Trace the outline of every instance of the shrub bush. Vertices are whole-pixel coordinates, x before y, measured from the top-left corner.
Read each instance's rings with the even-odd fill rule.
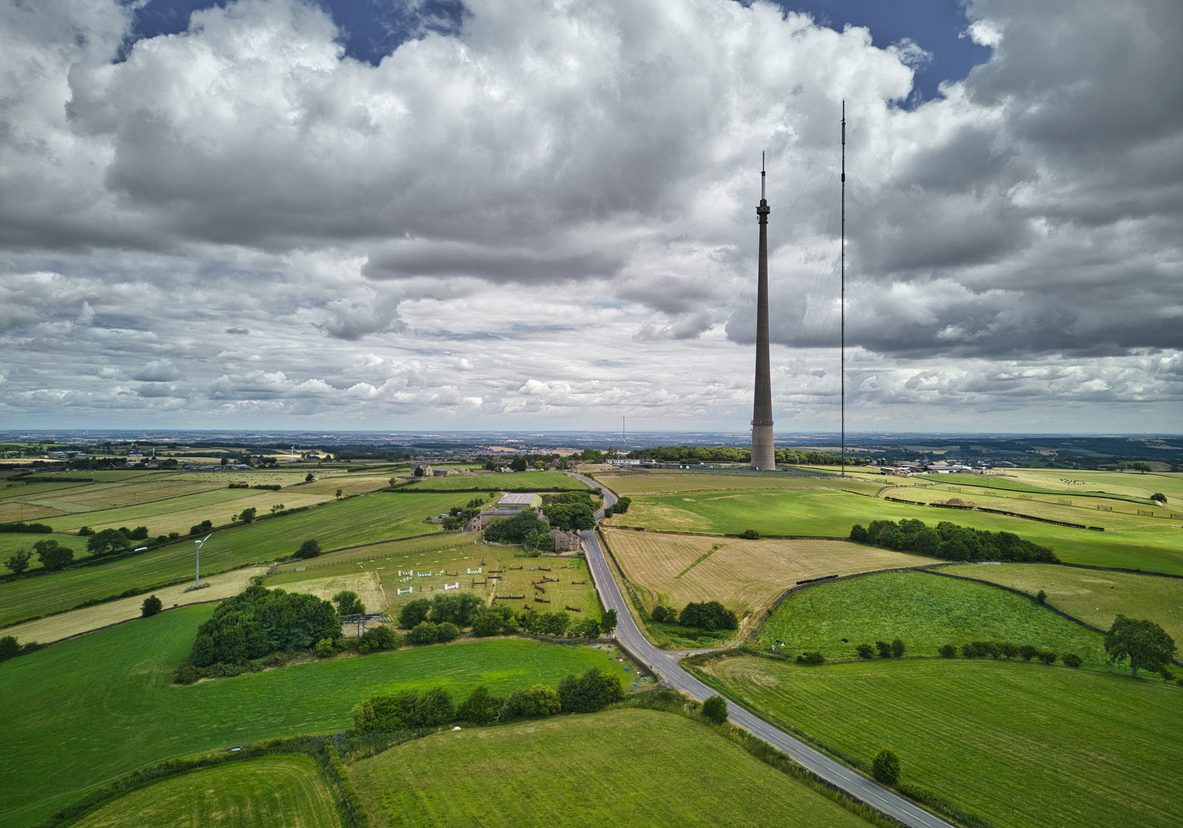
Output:
[[[860,658],[867,659],[873,659],[875,654],[875,649],[870,643],[863,643],[856,646],[856,651]]]
[[[510,694],[499,712],[499,721],[510,721],[527,718],[539,718],[555,714],[561,711],[562,705],[558,694],[555,689],[539,684],[527,689],[520,689]]]
[[[748,540],[755,540],[760,538],[760,534],[756,530],[752,529],[746,529],[741,533],[741,537]]]
[[[1038,591],[1036,597],[1036,601],[1042,605],[1046,603],[1047,593],[1042,589]]]
[[[946,644],[940,647],[939,652],[941,657],[949,659],[955,658],[957,654],[957,649],[955,645],[951,644]]]
[[[1061,660],[1065,666],[1075,669],[1080,667],[1082,663],[1081,657],[1073,653],[1063,654]]]
[[[903,641],[899,638],[894,638],[891,644],[891,654],[893,658],[898,658],[902,657],[905,651],[905,646]]]
[[[479,725],[486,725],[495,722],[504,700],[493,696],[485,686],[478,686],[470,695],[457,709],[457,719]]]
[[[890,658],[892,654],[891,650],[891,646],[889,643],[882,641],[877,641],[875,645],[878,652],[878,656],[881,658]]]
[[[431,608],[431,601],[421,598],[410,601],[401,608],[398,620],[399,626],[404,629],[411,629],[426,620]]]
[[[819,652],[813,651],[807,651],[797,656],[795,660],[797,663],[807,665],[819,665],[825,662],[823,655]]]
[[[1039,650],[1035,647],[1030,645],[1023,645],[1019,647],[1019,655],[1026,661],[1031,661],[1034,657],[1038,655]]]
[[[143,600],[141,608],[141,617],[150,617],[162,611],[163,607],[163,603],[157,596],[153,594]]]
[[[595,712],[614,702],[624,699],[624,692],[618,677],[603,674],[597,668],[592,668],[581,676],[569,675],[560,682],[557,690],[563,712],[580,713]]]
[[[319,640],[313,650],[314,654],[320,658],[326,658],[334,655],[337,651],[336,642],[331,638],[327,637]]]
[[[874,759],[872,765],[872,772],[875,779],[884,784],[893,786],[898,784],[900,773],[900,762],[898,757],[893,751],[886,749],[881,751]]]
[[[702,714],[707,720],[717,724],[721,724],[727,720],[728,716],[726,701],[720,695],[712,695],[702,703]]]
[[[1049,665],[1055,662],[1057,658],[1057,653],[1049,651],[1044,651],[1039,653],[1038,657],[1041,662]]]
[[[320,555],[322,551],[319,542],[315,539],[309,539],[304,541],[296,552],[295,557],[302,559],[306,559],[316,557]]]
[[[651,615],[652,621],[658,623],[673,623],[677,620],[675,611],[672,608],[659,604],[653,608]]]
[[[383,625],[378,625],[365,630],[358,639],[357,650],[362,655],[372,652],[391,650],[398,648],[402,641],[390,627]]]
[[[428,621],[423,621],[417,625],[406,635],[406,642],[416,645],[421,645],[447,642],[453,640],[459,636],[460,630],[456,624],[450,622],[436,623]]]

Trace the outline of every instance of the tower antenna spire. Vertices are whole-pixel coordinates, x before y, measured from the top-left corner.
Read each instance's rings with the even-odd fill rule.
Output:
[[[761,199],[756,209],[759,230],[757,279],[758,283],[757,298],[756,353],[752,434],[751,467],[756,470],[771,471],[776,469],[771,396],[769,345],[769,320],[767,242],[767,229],[768,217],[771,211],[766,199],[764,157],[762,152],[761,187]]]
[[[845,184],[846,180],[845,167],[846,126],[845,111],[845,100],[842,104],[841,131],[841,213],[840,302],[840,332],[841,428],[841,447],[840,451],[841,477],[845,477],[845,453],[846,449],[845,430]]]

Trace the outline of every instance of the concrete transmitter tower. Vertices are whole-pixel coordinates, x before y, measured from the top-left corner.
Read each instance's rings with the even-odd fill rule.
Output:
[[[770,211],[765,195],[765,172],[762,155],[761,186],[761,199],[757,211],[759,230],[757,326],[754,406],[753,410],[751,468],[758,470],[772,470],[776,468],[773,434],[769,346],[768,277],[767,254],[767,224]]]

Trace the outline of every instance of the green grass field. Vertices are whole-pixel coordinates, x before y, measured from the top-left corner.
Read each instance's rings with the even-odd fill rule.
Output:
[[[404,688],[441,685],[460,697],[482,683],[498,694],[539,682],[555,684],[564,676],[594,667],[625,675],[607,650],[552,645],[524,639],[478,641],[313,662],[182,687],[171,686],[171,675],[192,645],[197,626],[213,612],[210,606],[174,610],[75,639],[0,664],[0,755],[5,756],[6,779],[0,790],[0,812],[6,825],[27,825],[38,821],[115,777],[173,756],[216,749],[250,741],[304,733],[330,732],[350,727],[352,705],[372,695]]]
[[[0,533],[0,565],[21,548],[31,554],[27,571],[41,569],[41,562],[33,548],[36,543],[46,540],[55,540],[61,545],[73,550],[75,559],[84,558],[89,554],[86,550],[86,538],[73,535],[54,533],[45,534],[37,533]],[[10,570],[2,568],[0,574],[8,575]]]
[[[898,637],[905,642],[907,655],[934,656],[945,642],[957,645],[977,640],[999,640],[1031,645],[1061,654],[1071,652],[1079,655],[1090,669],[1108,669],[1100,635],[1016,595],[988,585],[952,579],[922,572],[891,572],[820,584],[790,594],[766,620],[757,637],[762,649],[784,641],[784,651],[794,655],[804,651],[819,651],[828,658],[857,658],[856,647],[859,643],[889,642]]]
[[[982,579],[1018,589],[1035,596],[1040,590],[1046,591],[1048,603],[1071,615],[1106,630],[1119,613],[1133,618],[1153,620],[1162,626],[1183,647],[1183,580],[1149,575],[1102,571],[1044,564],[958,564],[943,569],[951,574]]]
[[[847,537],[852,525],[878,519],[918,519],[934,526],[943,520],[990,531],[1008,531],[1036,543],[1051,547],[1063,561],[1183,574],[1183,532],[1176,523],[1150,518],[1132,526],[1097,532],[998,515],[892,502],[845,492],[834,480],[782,490],[752,490],[636,496],[627,514],[610,518],[609,525],[641,527],[658,531],[683,531],[714,534],[737,534],[751,528],[765,535],[805,535]],[[1096,511],[1099,526],[1114,516]]]
[[[84,828],[141,828],[147,826],[223,826],[227,828],[268,828],[279,825],[312,828],[333,828],[342,825],[332,797],[313,759],[302,755],[273,755],[196,770],[158,782],[128,794],[86,815],[74,825]]]
[[[836,826],[865,824],[860,818],[763,763],[706,728],[679,715],[648,710],[622,709],[588,715],[560,717],[517,725],[442,733],[393,748],[349,768],[376,826],[412,825],[553,826],[618,825]]]
[[[370,546],[308,561],[295,561],[285,564],[267,580],[267,585],[316,594],[328,598],[342,589],[354,590],[370,610],[388,609],[396,613],[402,605],[417,598],[430,598],[450,583],[460,583],[460,589],[490,599],[494,596],[525,595],[525,600],[503,601],[513,609],[529,605],[540,611],[565,611],[568,606],[579,608],[578,612],[568,611],[574,620],[585,617],[600,618],[600,605],[584,558],[556,557],[525,558],[522,548],[483,545],[477,533],[451,533],[440,536],[412,539]],[[538,593],[532,585],[544,576],[559,581],[541,585],[545,592]],[[502,570],[500,581],[488,581],[489,570]],[[402,572],[431,573],[430,577],[398,575]],[[398,589],[414,588],[414,592],[398,596]],[[481,575],[467,575],[468,569],[481,569]]]
[[[473,490],[492,491],[521,490],[526,489],[540,492],[578,490],[586,490],[585,486],[577,480],[563,472],[553,471],[528,471],[513,473],[499,473],[422,478],[408,484],[413,490],[430,491],[446,491]]]
[[[202,549],[202,573],[211,574],[292,555],[305,539],[317,539],[324,550],[369,542],[441,531],[438,525],[423,523],[423,519],[468,501],[462,493],[429,493],[421,495],[395,495],[377,493],[330,503],[303,511],[217,531]],[[192,541],[181,541],[156,550],[92,566],[72,568],[53,573],[0,582],[0,625],[6,626],[22,620],[71,609],[87,601],[109,598],[131,590],[145,591],[159,585],[178,582],[192,577],[194,558]]]
[[[888,746],[900,756],[903,782],[926,790],[1000,826],[1175,826],[1183,823],[1183,799],[1178,794],[1178,769],[1183,761],[1183,735],[1177,727],[1183,689],[1154,679],[1136,681],[1126,676],[1020,663],[930,660],[882,661],[801,667],[769,659],[742,657],[718,661],[703,668],[707,677],[740,700],[868,767],[876,752]]]

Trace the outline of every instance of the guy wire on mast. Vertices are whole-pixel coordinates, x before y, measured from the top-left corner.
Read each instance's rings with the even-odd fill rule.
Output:
[[[846,121],[845,116],[845,100],[842,104],[841,133],[841,217],[840,224],[841,228],[840,301],[840,367],[841,399],[840,405],[841,431],[841,447],[840,451],[841,477],[845,477],[845,453],[846,449],[845,434],[845,183],[846,179],[845,168]]]

